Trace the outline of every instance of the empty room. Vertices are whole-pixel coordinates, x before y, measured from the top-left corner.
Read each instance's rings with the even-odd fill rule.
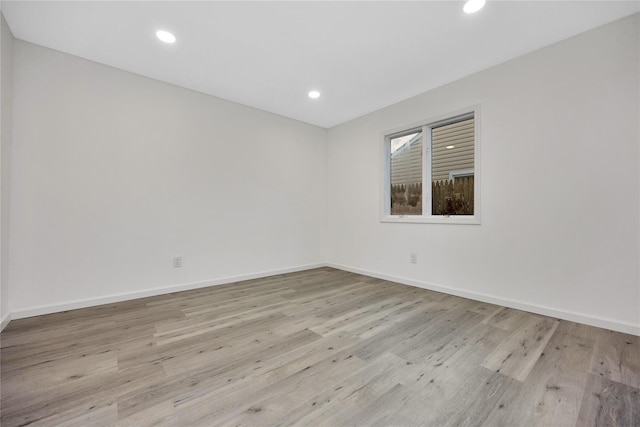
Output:
[[[9,1],[1,0],[0,425],[9,426],[640,426],[640,1]]]

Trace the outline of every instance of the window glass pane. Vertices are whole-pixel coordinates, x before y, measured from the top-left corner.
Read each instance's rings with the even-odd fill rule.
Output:
[[[474,215],[474,148],[475,144],[474,125],[474,118],[468,119],[432,128],[431,132],[432,140],[432,215]]]
[[[422,132],[418,131],[410,134],[390,139],[390,152],[391,163],[390,167],[391,177],[391,215],[422,215],[422,170],[423,166],[422,157]]]

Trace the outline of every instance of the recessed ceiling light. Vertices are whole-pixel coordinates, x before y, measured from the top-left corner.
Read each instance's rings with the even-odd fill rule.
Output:
[[[478,11],[483,8],[486,2],[486,0],[468,0],[465,4],[463,8],[464,12],[469,14],[474,13]]]
[[[313,90],[308,93],[308,96],[313,99],[319,98],[320,96],[320,92]]]
[[[157,38],[161,41],[165,43],[171,44],[175,42],[176,41],[176,37],[171,33],[167,31],[163,30],[160,30],[156,32],[156,34]]]
[[[448,149],[452,149],[456,147],[453,145],[449,145],[445,147]]]

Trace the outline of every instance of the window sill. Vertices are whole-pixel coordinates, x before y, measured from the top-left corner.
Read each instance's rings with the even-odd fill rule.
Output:
[[[422,216],[403,215],[399,216],[385,216],[380,219],[380,222],[387,223],[412,223],[435,224],[447,224],[470,225],[480,225],[480,218],[477,216],[451,216],[447,217],[443,216],[434,216],[430,217]]]

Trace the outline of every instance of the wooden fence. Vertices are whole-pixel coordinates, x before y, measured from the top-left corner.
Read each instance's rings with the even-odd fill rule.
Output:
[[[432,215],[473,215],[474,203],[474,177],[463,177],[452,180],[432,181]],[[391,215],[418,215],[422,214],[422,183],[414,183],[406,185],[400,184],[391,186]]]
[[[413,183],[408,185],[400,184],[396,185],[392,185],[391,192],[391,215],[422,215],[422,183]]]

